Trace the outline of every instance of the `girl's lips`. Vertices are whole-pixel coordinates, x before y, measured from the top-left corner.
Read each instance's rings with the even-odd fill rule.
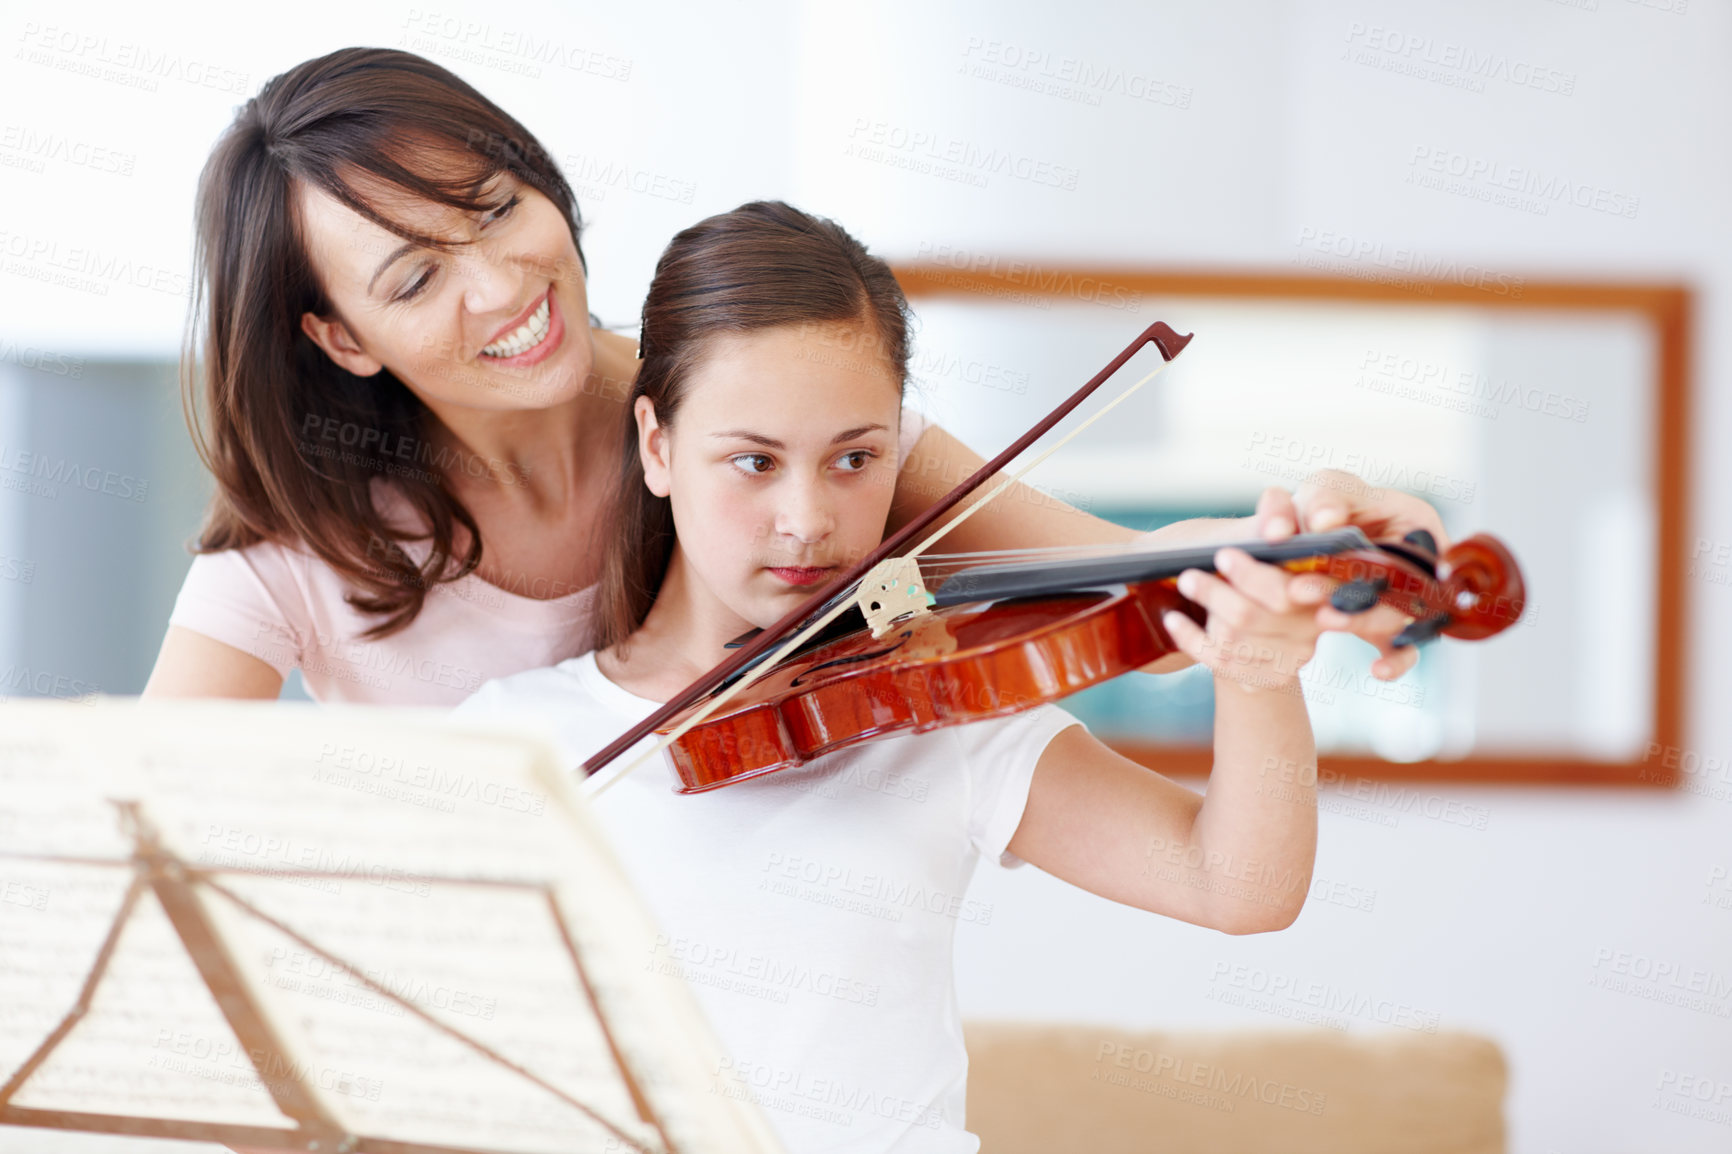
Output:
[[[565,326],[554,285],[550,285],[546,294],[549,301],[549,327],[546,335],[540,343],[521,353],[507,358],[495,358],[483,355],[478,358],[484,362],[499,366],[524,367],[536,364],[550,356],[559,346],[565,334]],[[538,300],[534,307],[539,307]]]
[[[779,567],[766,570],[779,579],[791,585],[804,586],[815,584],[829,576],[832,571],[830,567]]]

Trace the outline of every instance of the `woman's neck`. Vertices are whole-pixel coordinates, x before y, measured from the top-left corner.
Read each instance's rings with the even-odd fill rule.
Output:
[[[433,402],[429,405],[439,422],[429,434],[442,450],[448,482],[465,499],[494,495],[545,514],[561,515],[573,499],[592,501],[595,477],[612,475],[622,407],[637,367],[628,338],[593,329],[591,368],[583,388],[568,400],[547,408],[499,412],[449,406]]]
[[[725,605],[693,573],[677,543],[654,604],[641,625],[625,642],[597,652],[598,667],[609,680],[637,696],[659,701],[669,700],[729,655],[725,644],[754,626]]]

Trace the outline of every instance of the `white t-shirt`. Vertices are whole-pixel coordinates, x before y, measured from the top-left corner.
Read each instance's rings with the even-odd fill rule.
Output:
[[[741,1074],[791,1154],[974,1154],[980,1141],[964,1129],[966,1055],[954,986],[953,939],[957,920],[988,922],[993,911],[965,897],[978,859],[1021,865],[1006,849],[1022,818],[1034,769],[1050,739],[1077,720],[1054,706],[1009,717],[887,739],[833,753],[811,764],[693,795],[676,794],[677,778],[665,756],[650,760],[594,800],[594,812],[663,932],[645,968],[690,982],[735,1072]],[[603,677],[592,654],[490,682],[455,711],[458,717],[503,719],[518,715],[550,728],[572,768],[657,707]],[[648,738],[581,785],[585,793],[619,775],[648,745]]]

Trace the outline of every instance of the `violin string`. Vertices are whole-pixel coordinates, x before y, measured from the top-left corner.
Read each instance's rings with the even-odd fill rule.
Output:
[[[1062,437],[1055,443],[1016,472],[1000,480],[999,484],[985,496],[969,505],[961,512],[932,533],[905,555],[917,558],[938,540],[972,516],[1067,444],[1141,389],[1147,382],[1163,371],[1170,362],[1163,358],[1145,375]]]
[[[922,556],[923,568],[929,566],[934,569],[957,568],[1010,561],[1066,560],[1078,558],[1124,555],[1146,550],[1150,547],[1140,540],[1099,546],[1071,546],[1046,549],[1022,549],[985,551],[970,553],[929,553]]]
[[[936,577],[988,566],[1047,563],[1129,556],[1160,550],[1142,539],[1117,543],[1088,546],[1069,546],[946,554],[927,554],[919,558],[923,576]]]
[[[1007,556],[1063,556],[1093,553],[1131,552],[1143,547],[1142,542],[1135,539],[1121,542],[1025,548],[949,553],[930,553],[925,555],[928,561],[959,559],[992,559]]]
[[[855,604],[851,595],[841,599],[815,622],[799,631],[768,659],[745,671],[735,682],[716,694],[703,706],[612,777],[596,786],[588,796],[593,799],[668,747],[794,653],[812,637]],[[928,547],[978,511],[1133,394],[1162,371],[1170,362],[1162,358],[1152,370],[1014,474],[1005,478],[986,495],[929,535],[905,556],[918,558]]]

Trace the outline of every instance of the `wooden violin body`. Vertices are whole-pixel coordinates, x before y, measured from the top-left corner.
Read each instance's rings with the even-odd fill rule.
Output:
[[[1185,568],[1212,569],[1216,546],[1082,561],[978,567],[953,576],[938,591],[936,609],[899,621],[885,637],[863,629],[818,644],[782,662],[668,746],[684,792],[697,792],[787,768],[859,742],[1016,713],[1099,684],[1177,651],[1161,622],[1163,613],[1176,609],[1202,624],[1205,611],[1178,593],[1175,579]],[[1439,634],[1470,640],[1492,636],[1519,618],[1525,597],[1520,573],[1506,547],[1490,536],[1467,537],[1439,560],[1411,544],[1374,545],[1355,528],[1273,544],[1247,543],[1236,547],[1295,573],[1318,573],[1339,583],[1333,603],[1350,612],[1387,604],[1415,619],[1398,643],[1422,641]]]

